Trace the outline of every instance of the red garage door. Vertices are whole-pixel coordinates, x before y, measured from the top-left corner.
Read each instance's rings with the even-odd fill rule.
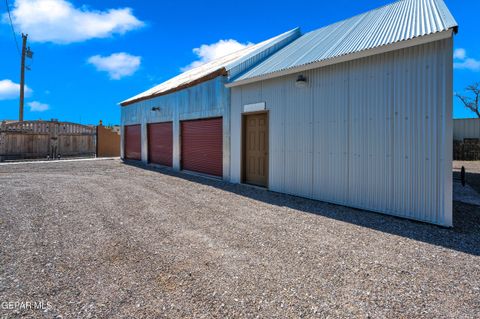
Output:
[[[124,156],[126,159],[137,160],[141,160],[141,125],[132,125],[130,126],[125,126],[124,132],[125,136],[124,146],[125,146]]]
[[[216,118],[214,119],[207,119],[181,122],[181,155],[182,169],[218,176],[223,176],[223,139],[222,118]]]
[[[156,123],[148,125],[148,155],[150,163],[158,164],[172,167],[173,138],[172,122],[168,122],[166,123]]]

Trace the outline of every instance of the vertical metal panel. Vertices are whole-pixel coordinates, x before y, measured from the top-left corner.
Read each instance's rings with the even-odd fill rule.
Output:
[[[183,169],[217,176],[223,176],[223,118],[216,118],[214,119],[207,119],[184,121],[181,122],[181,165]]]
[[[312,101],[314,107],[313,114],[314,125],[313,132],[314,136],[313,177],[313,197],[322,200],[332,200],[336,202],[345,202],[348,198],[348,190],[345,186],[348,182],[348,164],[349,128],[347,124],[349,113],[349,100],[348,69],[347,65],[339,65],[306,73],[313,96]]]
[[[231,95],[231,120],[230,127],[232,134],[230,134],[230,181],[234,183],[241,183],[241,169],[242,165],[241,160],[242,156],[241,151],[241,146],[243,142],[242,135],[242,121],[241,117],[242,109],[242,92],[241,94],[242,87],[232,88]]]
[[[173,121],[173,168],[179,170],[180,168],[181,145],[180,134],[180,121],[205,118],[220,117],[224,117],[223,132],[226,136],[222,139],[226,140],[223,145],[223,162],[224,170],[223,175],[225,179],[230,179],[230,140],[229,136],[230,132],[230,90],[224,86],[226,79],[222,76],[211,80],[177,92],[132,104],[121,108],[122,130],[125,125],[142,124],[144,128],[144,132],[142,142],[142,153],[146,162],[148,158],[148,145],[146,124],[153,123]],[[151,108],[160,108],[154,110]]]
[[[246,85],[242,87],[242,101],[241,101],[243,105],[256,103],[257,102],[262,101],[262,84],[249,84],[251,85]]]
[[[423,45],[303,72],[308,82],[307,88],[299,88],[294,85],[297,74],[233,88],[232,95],[232,128],[238,129],[243,105],[248,103],[265,102],[270,114],[270,170],[269,187],[273,190],[447,226],[452,226],[451,148],[452,142],[452,38]],[[239,139],[232,138],[232,172],[238,172],[240,160],[233,158],[240,155]]]
[[[148,125],[145,120],[143,120],[140,127],[141,131],[141,158],[142,162],[147,163],[148,163],[148,136],[147,125]]]
[[[441,72],[442,81],[437,82],[437,90],[436,94],[439,98],[434,100],[441,105],[439,110],[441,114],[440,128],[441,134],[439,142],[440,148],[439,156],[441,165],[438,169],[437,174],[439,177],[439,199],[441,203],[441,207],[437,212],[437,223],[447,226],[453,226],[453,176],[452,172],[453,152],[453,123],[452,119],[453,111],[453,78],[454,74],[453,67],[453,37],[442,42],[436,43],[439,54],[436,56],[437,60],[436,71],[433,75],[432,81],[437,80],[437,74]]]
[[[391,98],[393,94],[393,82],[391,78],[393,63],[393,55],[386,54],[381,56],[354,61],[349,64],[349,87],[347,91],[349,100],[349,117],[348,121],[349,141],[348,179],[349,183],[348,197],[350,201],[364,207],[369,207],[374,210],[385,210],[394,196],[392,189],[392,167],[391,163],[392,157],[391,150],[394,144],[392,131],[394,126],[392,120],[393,104]],[[404,141],[407,145],[411,141]]]
[[[225,102],[223,109],[222,122],[223,120],[222,126],[223,138],[222,136],[223,144],[223,156],[222,161],[223,171],[222,175],[225,180],[230,180],[230,161],[231,157],[230,152],[230,146],[231,128],[230,130],[231,117],[230,113],[231,113],[230,103],[231,97],[231,90],[226,88],[225,85],[226,78],[223,78],[223,81],[217,81],[215,90],[220,93],[220,100]]]
[[[480,119],[476,118],[470,119],[455,119],[453,122],[453,136],[454,140],[462,141],[466,138],[475,138],[480,139]]]
[[[312,197],[313,155],[313,120],[312,113],[313,109],[312,98],[312,91],[310,87],[302,88],[295,87],[296,76],[290,76],[285,79],[286,96],[285,121],[285,139],[284,143],[285,151],[285,177],[284,186],[286,192],[306,197]]]
[[[173,127],[172,122],[166,122],[162,123],[154,123],[148,124],[148,159],[150,163],[154,163],[171,167],[173,162]]]

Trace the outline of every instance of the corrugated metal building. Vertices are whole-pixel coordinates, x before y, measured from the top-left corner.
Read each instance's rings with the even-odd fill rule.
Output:
[[[231,181],[265,186],[270,190],[452,227],[452,123],[453,35],[457,30],[457,24],[442,0],[402,0],[341,22],[305,34],[270,57],[237,77],[226,86],[231,87]]]
[[[225,87],[225,83],[293,41],[301,35],[298,28],[271,39],[208,63],[179,75],[147,91],[122,102],[121,117],[121,155],[123,159],[141,160],[145,162],[170,166],[177,170],[183,169],[222,177],[228,181],[230,176],[230,89]]]
[[[182,74],[150,90],[122,102],[122,158],[135,159],[223,177],[226,181],[264,186],[270,190],[452,227],[452,130],[453,34],[457,32],[457,23],[442,0],[401,0],[386,6],[302,35],[297,29]]]

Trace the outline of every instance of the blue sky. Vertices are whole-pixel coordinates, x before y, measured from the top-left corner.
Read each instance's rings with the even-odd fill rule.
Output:
[[[119,124],[120,111],[117,103],[166,80],[178,74],[181,69],[238,48],[245,44],[259,42],[299,26],[306,32],[392,2],[384,0],[375,0],[300,1],[295,3],[275,1],[175,1],[75,0],[9,0],[17,33],[23,32],[31,34],[30,46],[35,53],[31,68],[26,74],[27,91],[25,119],[45,119],[56,118],[60,120],[94,124],[101,119],[108,124]],[[454,90],[459,93],[470,83],[480,80],[480,42],[477,34],[480,5],[479,0],[445,0],[460,25],[460,31],[454,40],[457,53]],[[2,0],[0,26],[0,119],[18,119],[17,85],[19,81],[19,57],[10,27],[5,16],[6,8]],[[475,116],[455,100],[454,117],[458,118]]]

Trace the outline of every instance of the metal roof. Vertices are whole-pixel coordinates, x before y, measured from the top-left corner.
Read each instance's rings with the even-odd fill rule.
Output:
[[[306,66],[310,64],[328,60],[416,38],[457,28],[457,23],[445,4],[442,0],[401,0],[396,2],[305,34],[264,61],[238,77],[233,81],[232,85],[255,81],[257,77],[264,77],[270,74],[275,77],[274,73]]]
[[[234,76],[244,71],[253,65],[256,64],[293,41],[302,34],[298,27],[280,35],[252,46],[247,47],[241,50],[217,59],[185,72],[144,92],[139,94],[120,103],[122,105],[127,105],[139,101],[174,92],[199,83],[216,77],[222,75]]]

